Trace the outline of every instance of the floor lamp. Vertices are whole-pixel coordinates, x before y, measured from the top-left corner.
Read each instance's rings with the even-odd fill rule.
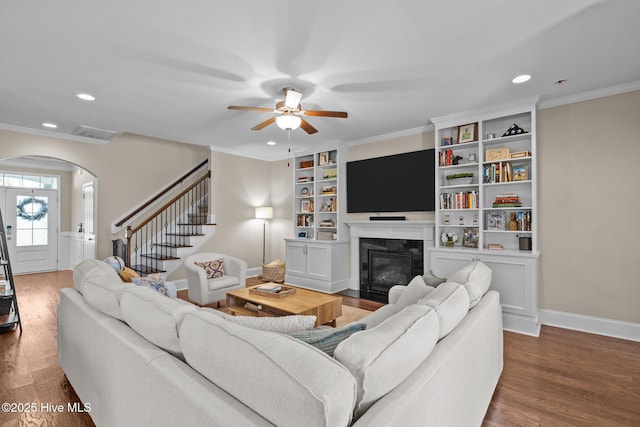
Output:
[[[266,219],[273,219],[273,207],[255,207],[255,219],[263,219],[263,238],[262,259],[262,263],[265,264],[265,258],[266,236]]]

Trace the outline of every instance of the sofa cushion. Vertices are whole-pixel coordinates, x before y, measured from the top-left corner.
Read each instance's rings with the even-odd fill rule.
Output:
[[[178,357],[183,358],[179,342],[179,328],[185,315],[190,312],[198,310],[196,306],[166,297],[148,287],[132,287],[122,295],[120,306],[124,319],[133,330],[152,343]]]
[[[437,342],[439,330],[438,318],[436,312],[428,306],[415,304],[407,307],[375,327],[355,334],[338,345],[334,353],[335,358],[346,366],[358,382],[358,396],[354,416],[359,417],[375,402],[405,380],[429,355]]]
[[[186,314],[180,330],[180,342],[186,360],[195,370],[275,425],[282,426],[349,426],[356,397],[356,382],[346,368],[322,352],[288,335],[250,329],[227,321],[223,318],[203,310]]]
[[[373,328],[397,313],[402,309],[395,304],[389,304],[383,306],[374,311],[358,321],[366,324],[368,329]]]
[[[84,294],[84,284],[87,279],[96,275],[102,275],[113,279],[118,277],[118,275],[114,269],[104,262],[94,259],[87,259],[75,266],[73,273],[73,288],[81,294]]]
[[[478,303],[482,297],[488,290],[490,286],[492,277],[492,270],[479,260],[466,265],[461,269],[448,276],[447,281],[459,283],[464,285],[468,293],[470,301],[469,308],[473,308]]]
[[[396,305],[401,309],[410,305],[415,304],[435,289],[426,284],[421,276],[415,276],[409,283],[396,302]]]
[[[122,294],[127,290],[136,287],[132,284],[123,282],[116,275],[115,277],[101,274],[93,274],[84,281],[83,289],[85,301],[94,308],[103,313],[120,320],[124,320],[121,310],[120,305]],[[114,270],[106,264],[102,263],[106,266],[115,274]]]
[[[239,277],[226,275],[225,276],[208,280],[207,282],[209,290],[213,291],[237,285],[240,283]]]
[[[439,323],[439,340],[450,333],[462,320],[466,315],[469,309],[469,297],[464,286],[454,282],[447,281],[439,286],[430,294],[425,298],[419,301],[419,303],[433,308],[438,315]]]
[[[290,335],[319,349],[326,353],[330,356],[334,355],[335,347],[356,332],[366,329],[366,323],[351,323],[344,326],[336,328],[321,328],[310,330],[288,333]]]

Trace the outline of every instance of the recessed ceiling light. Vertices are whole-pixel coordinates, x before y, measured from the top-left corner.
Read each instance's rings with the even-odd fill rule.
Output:
[[[513,78],[512,82],[516,84],[521,83],[523,83],[531,79],[531,76],[527,74],[522,74],[524,75],[515,76],[517,77]]]
[[[76,94],[76,96],[81,99],[87,101],[94,101],[95,99],[95,97],[93,95],[85,93],[80,93]]]
[[[41,124],[43,125],[42,126],[49,128],[57,128],[57,124],[49,122],[45,122]]]
[[[272,141],[268,141],[267,144],[268,145],[272,145],[270,146],[276,145],[276,142]]]

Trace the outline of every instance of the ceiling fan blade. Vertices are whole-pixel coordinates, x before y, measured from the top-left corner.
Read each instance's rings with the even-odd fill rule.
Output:
[[[316,129],[306,121],[303,119],[301,119],[301,122],[300,127],[304,130],[309,134],[312,134],[318,132],[317,129]]]
[[[253,130],[260,130],[269,125],[275,122],[275,117],[273,117],[251,128]]]
[[[295,109],[297,108],[299,104],[303,94],[294,90],[290,88],[286,88],[288,89],[285,89],[285,106],[290,109]]]
[[[270,108],[255,107],[237,106],[228,106],[228,109],[243,110],[255,111],[264,112],[274,112],[274,110]]]
[[[306,110],[301,112],[303,115],[308,116],[321,116],[328,117],[345,118],[349,117],[347,112],[331,111],[309,110]]]

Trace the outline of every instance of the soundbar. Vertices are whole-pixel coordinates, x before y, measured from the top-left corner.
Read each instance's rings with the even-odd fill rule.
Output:
[[[389,220],[396,221],[402,221],[406,220],[406,216],[371,216],[370,215],[369,220],[374,221],[385,221]]]

